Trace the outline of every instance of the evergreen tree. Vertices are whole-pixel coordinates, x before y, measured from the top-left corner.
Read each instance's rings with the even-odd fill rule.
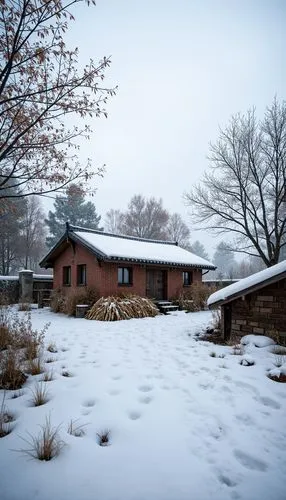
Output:
[[[190,246],[190,251],[196,255],[203,258],[207,260],[209,260],[209,257],[203,244],[197,240]]]
[[[94,229],[103,230],[99,225],[101,218],[96,212],[95,206],[91,201],[85,202],[83,191],[75,185],[72,185],[68,188],[66,197],[57,196],[54,203],[55,211],[49,211],[48,217],[45,221],[48,226],[50,234],[46,240],[48,247],[52,247],[63,234],[65,230],[65,224],[67,221],[74,225]]]

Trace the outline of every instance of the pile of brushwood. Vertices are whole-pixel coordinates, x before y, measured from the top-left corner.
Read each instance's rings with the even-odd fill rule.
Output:
[[[116,321],[134,318],[153,317],[160,313],[157,308],[151,300],[135,295],[129,295],[124,297],[114,296],[102,297],[93,305],[85,317],[90,320],[109,321]]]

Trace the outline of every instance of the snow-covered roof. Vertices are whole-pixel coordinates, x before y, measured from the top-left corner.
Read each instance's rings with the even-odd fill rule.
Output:
[[[208,306],[220,303],[229,301],[246,294],[254,290],[265,286],[269,283],[286,277],[286,260],[285,260],[269,268],[265,269],[239,281],[219,290],[211,295],[210,296],[207,302]]]
[[[151,240],[139,238],[115,235],[98,231],[94,231],[74,230],[74,236],[103,255],[106,259],[115,260],[131,260],[154,263],[183,265],[203,268],[214,269],[215,267],[212,263],[180,247],[174,242],[166,242],[155,240]]]
[[[41,266],[49,266],[59,250],[60,244],[68,238],[74,241],[82,244],[94,253],[100,259],[108,261],[123,261],[180,266],[190,267],[204,269],[215,269],[216,267],[210,262],[182,248],[175,242],[167,242],[159,240],[153,240],[135,237],[118,235],[95,230],[90,230],[75,226],[67,225],[67,231],[64,237],[58,242],[44,259],[40,263]]]

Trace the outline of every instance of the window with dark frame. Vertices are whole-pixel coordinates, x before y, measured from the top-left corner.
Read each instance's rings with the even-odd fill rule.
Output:
[[[131,285],[132,283],[132,268],[123,267],[119,267],[118,270],[118,284],[121,285]]]
[[[63,269],[63,286],[70,286],[71,284],[71,266],[64,266]]]
[[[183,286],[190,286],[192,283],[192,272],[183,272]]]
[[[86,265],[84,264],[82,264],[77,266],[77,286],[85,286],[87,282],[86,275]]]

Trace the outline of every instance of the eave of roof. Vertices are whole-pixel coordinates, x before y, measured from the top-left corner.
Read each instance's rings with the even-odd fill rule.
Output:
[[[249,287],[232,294],[224,299],[220,299],[214,302],[213,302],[208,306],[210,309],[215,308],[219,306],[224,305],[244,296],[248,296],[247,295],[263,288],[282,279],[286,278],[286,272],[283,272],[279,274],[271,277]]]

